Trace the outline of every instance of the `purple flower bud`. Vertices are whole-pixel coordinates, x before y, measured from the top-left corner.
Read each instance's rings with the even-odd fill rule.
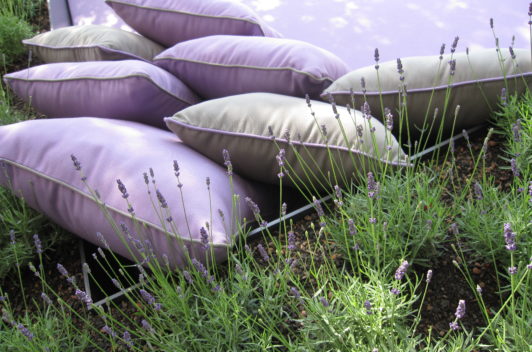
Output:
[[[324,297],[320,297],[320,299],[319,299],[321,304],[325,307],[326,307],[326,308],[330,306],[330,305],[326,298]]]
[[[396,280],[402,280],[409,266],[408,260],[407,262],[405,259],[397,269],[394,276]]]
[[[457,50],[456,49],[458,42],[459,38],[460,37],[456,36],[452,44],[450,52],[453,53]]]
[[[298,288],[292,287],[291,286],[290,291],[292,295],[293,296],[297,299],[301,298],[301,294],[300,293],[297,289]]]
[[[41,294],[41,298],[46,304],[51,305],[54,303],[52,301],[46,293],[42,292]]]
[[[514,275],[517,274],[518,270],[519,269],[515,266],[511,267],[508,268],[508,272],[510,275]]]
[[[75,294],[78,298],[80,301],[84,302],[87,306],[87,308],[91,308],[90,307],[93,302],[90,296],[85,292],[81,290],[77,289],[76,288]]]
[[[494,23],[493,18],[490,18],[489,22],[490,24],[490,28],[493,29],[494,27]]]
[[[426,282],[429,283],[430,283],[431,279],[432,281],[433,272],[430,268],[427,272],[426,278]]]
[[[370,301],[368,300],[367,299],[364,303],[364,306],[366,310],[366,312],[368,315],[372,314],[371,308],[372,310],[372,305]]]
[[[509,49],[510,54],[512,59],[515,60],[516,58],[516,56],[512,46],[510,46]]]
[[[183,275],[186,281],[191,285],[192,285],[194,281],[193,280],[191,275],[188,271],[184,270],[183,273]]]
[[[38,235],[39,234],[34,234],[33,236],[35,248],[36,248],[36,252],[37,254],[41,254],[43,253],[42,244]]]
[[[459,300],[459,302],[457,308],[455,312],[455,315],[457,319],[461,319],[465,316],[466,310],[465,300]]]
[[[281,206],[281,217],[282,217],[286,216],[287,210],[287,205],[284,201]]]
[[[378,223],[377,222],[377,219],[373,217],[370,217],[369,219],[369,223],[374,224]]]
[[[450,76],[454,76],[456,68],[456,61],[457,60],[453,59],[449,61],[450,69]]]
[[[395,295],[399,295],[400,294],[400,290],[396,288],[392,288],[390,291],[391,293]]]
[[[200,235],[201,239],[202,247],[204,250],[208,250],[210,246],[209,245],[209,236],[207,232],[204,227],[201,227],[200,231]]]
[[[446,44],[444,43],[443,42],[440,48],[440,60],[443,59],[443,55],[445,51],[445,48]]]
[[[164,197],[161,192],[157,188],[156,193],[157,197],[160,204],[161,208],[167,208],[168,206],[168,205]]]
[[[20,324],[17,324],[17,329],[30,341],[34,339],[34,337],[33,333],[31,333],[27,327],[25,327],[22,323],[18,323]]]
[[[479,183],[477,182],[476,181],[473,187],[476,199],[481,200],[483,199],[483,194],[482,189]]]
[[[511,165],[511,169],[513,174],[515,178],[519,178],[520,176],[520,172],[518,168],[516,159],[514,158],[513,157],[510,161]]]
[[[516,240],[515,242],[516,234],[512,231],[511,224],[509,223],[505,223],[504,226],[504,238],[506,245],[506,249],[510,251],[514,251],[517,249]]]
[[[357,128],[357,133],[358,137],[363,137],[363,126],[361,125],[357,125],[356,130]]]
[[[389,131],[393,130],[393,122],[394,124],[393,114],[392,114],[390,109],[389,108],[385,108],[385,123],[386,127]]]
[[[288,234],[288,244],[287,249],[290,251],[292,251],[296,249],[295,241],[296,241],[295,233],[293,231],[289,231]]]
[[[126,199],[130,196],[129,195],[125,186],[120,179],[118,179],[116,180],[118,187],[119,191],[122,193],[122,197],[125,199]]]
[[[500,95],[501,103],[504,106],[508,105],[507,104],[507,99],[506,88],[502,88],[501,91],[501,97]]]
[[[118,335],[108,326],[106,325],[100,330],[103,332],[109,335],[110,337],[114,338]]]
[[[143,289],[140,289],[139,291],[143,299],[150,305],[152,305],[156,303],[155,299],[150,293]]]
[[[229,153],[227,149],[223,149],[222,152],[224,161],[224,165],[226,166],[228,175],[231,176],[233,175],[233,169]]]
[[[16,239],[14,230],[11,229],[9,232],[10,239],[10,243],[11,245],[15,245],[16,243]]]
[[[477,293],[481,295],[483,290],[482,289],[480,285],[477,285],[476,288]]]
[[[379,185],[375,180],[374,176],[372,172],[368,172],[367,177],[367,181],[368,197],[371,198],[375,198],[377,195],[379,191]]]
[[[280,149],[280,150],[277,156],[276,157],[278,164],[280,168],[284,167],[285,161],[286,160],[285,155],[285,149]]]
[[[322,135],[323,133],[324,137],[327,137],[327,129],[325,124],[322,124],[321,127]]]
[[[380,57],[378,48],[376,48],[374,54],[374,58],[376,63],[375,68],[376,69],[378,70],[379,68],[378,61],[379,63]]]
[[[353,236],[357,234],[357,230],[354,224],[354,223],[353,219],[348,219],[348,225],[349,233],[352,237]]]
[[[514,140],[517,143],[521,141],[521,120],[519,119],[512,125],[512,129]]]
[[[256,218],[257,217],[260,215],[260,210],[257,204],[255,202],[254,203],[250,197],[246,197],[245,200],[249,207],[252,211]]]
[[[129,349],[133,348],[133,342],[131,336],[131,334],[126,330],[126,332],[125,330],[122,337],[123,337],[124,342]]]
[[[449,327],[454,331],[459,330],[460,328],[460,327],[456,321],[452,321],[454,322],[449,323]]]
[[[262,245],[262,244],[259,243],[257,246],[257,248],[262,258],[265,262],[268,262],[270,258],[267,252]]]
[[[150,324],[144,319],[142,319],[141,324],[142,328],[148,332],[152,333],[153,331],[154,333],[154,330]]]
[[[81,165],[79,161],[74,154],[71,154],[71,158],[73,162],[74,166],[77,171],[80,171],[81,169]]]
[[[305,97],[306,103],[309,108],[311,107],[311,103],[310,98],[308,94],[305,94]]]
[[[369,120],[371,117],[371,111],[369,103],[366,100],[361,108],[361,112],[362,111],[364,117]]]

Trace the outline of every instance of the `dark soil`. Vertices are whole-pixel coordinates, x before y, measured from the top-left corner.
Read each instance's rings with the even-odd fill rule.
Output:
[[[421,311],[422,320],[417,332],[425,334],[432,328],[432,336],[443,336],[449,329],[449,322],[453,320],[457,303],[461,299],[467,300],[467,313],[462,322],[468,330],[485,325],[484,319],[477,307],[471,289],[451,261],[460,259],[453,254],[450,245],[440,249],[440,255],[432,259],[429,266],[433,270],[434,275]],[[81,263],[78,238],[71,236],[53,249],[45,253],[44,266],[47,282],[63,299],[74,307],[84,310],[74,295],[74,289],[58,272],[56,268],[57,263],[61,263],[75,278],[80,288],[85,289],[81,272]],[[23,296],[28,302],[39,301],[42,290],[40,282],[29,269],[21,268],[23,282],[22,287],[18,284],[18,276],[13,274],[2,282],[2,287],[10,299],[16,315],[29,313],[36,308],[32,302],[25,306]],[[493,135],[489,144],[486,162],[488,175],[492,176],[500,189],[505,191],[509,189],[512,176],[501,157],[504,153],[501,149],[503,142],[498,135]],[[501,304],[496,289],[494,269],[489,263],[474,262],[468,265],[475,281],[484,289],[483,296],[488,307],[495,309]],[[459,184],[470,178],[474,163],[470,155],[466,140],[462,140],[456,143],[456,167],[460,179],[455,182]],[[316,215],[307,214],[296,221],[293,227],[296,234],[297,252],[308,253],[306,246],[305,231],[311,234],[310,225],[313,221],[318,227]],[[470,136],[471,148],[477,153],[481,150],[487,130],[482,130]],[[47,7],[44,6],[33,21],[37,28],[44,29],[49,28]],[[96,272],[97,265],[92,265],[93,273],[106,289],[108,294],[116,291],[102,272]],[[133,317],[137,306],[123,299],[117,300],[127,316]],[[269,242],[258,238],[250,241],[249,245],[253,247],[260,242],[271,252],[275,251]],[[106,325],[96,314],[88,312],[93,326],[101,327]],[[27,57],[8,69],[13,71],[27,67]],[[87,258],[91,259],[91,253],[95,251],[95,247],[85,242]],[[419,276],[424,276],[428,267],[413,267]],[[91,285],[94,300],[103,297],[102,292],[95,292],[95,285]],[[297,270],[305,275],[307,265],[303,262],[298,264]],[[105,348],[106,344],[98,334],[93,334],[95,341],[101,341],[101,346]],[[334,254],[334,258],[341,266],[342,259],[340,254]]]

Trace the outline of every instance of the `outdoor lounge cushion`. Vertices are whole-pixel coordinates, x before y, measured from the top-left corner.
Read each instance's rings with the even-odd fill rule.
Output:
[[[265,207],[266,194],[260,186],[233,175],[231,184],[225,168],[216,164],[183,144],[171,132],[132,122],[95,118],[66,118],[33,120],[0,127],[0,185],[10,188],[33,208],[45,214],[62,227],[99,246],[105,246],[97,237],[97,232],[101,233],[112,250],[131,259],[139,252],[130,253],[125,243],[134,249],[137,245],[147,250],[151,247],[158,258],[167,256],[171,267],[183,267],[186,263],[182,246],[187,246],[190,257],[203,261],[210,250],[218,262],[227,256],[227,247],[232,245],[237,230],[231,219],[254,219],[243,198],[249,197],[260,206]],[[233,197],[232,189],[240,196],[241,204],[237,205],[238,213],[232,213]],[[209,250],[205,251],[200,232],[202,227],[207,230]],[[126,234],[120,231],[122,222],[140,243],[128,239]],[[71,158],[72,153],[81,165],[81,170],[77,171]],[[103,203],[109,217],[114,221],[114,228],[107,220],[103,210]],[[174,160],[178,163],[179,178],[175,177]],[[116,181],[121,180],[125,188],[122,194]],[[142,173],[147,173],[148,181],[147,185]],[[150,169],[155,175],[153,184]],[[210,181],[209,190],[206,181],[208,176]],[[98,191],[100,202],[94,197]],[[115,232],[117,228],[124,241]],[[219,214],[220,210],[224,215],[224,221]],[[86,177],[86,184],[81,180]],[[135,214],[134,222],[131,213]]]
[[[311,101],[311,110],[304,99],[268,93],[250,93],[207,101],[181,111],[172,117],[165,120],[169,128],[186,144],[221,164],[224,162],[221,151],[226,148],[230,153],[235,172],[252,179],[269,183],[279,183],[280,168],[276,157],[281,149],[285,149],[286,156],[285,169],[288,175],[283,178],[283,185],[311,183],[317,187],[348,182],[351,177],[365,175],[370,170],[380,170],[380,166],[405,166],[406,156],[391,133],[376,119],[366,119],[359,111],[351,111],[351,117],[346,108],[336,107],[340,116],[336,117],[331,105],[317,101]],[[327,174],[333,170],[329,155],[334,159],[336,176]],[[343,125],[347,140],[343,136],[339,123]],[[296,157],[295,149],[300,154],[301,160]],[[310,111],[315,113],[314,119]]]
[[[354,97],[359,107],[366,98],[375,116],[382,116],[381,105],[381,95],[383,106],[390,108],[397,120],[401,87],[406,86],[406,105],[410,130],[414,132],[423,127],[427,117],[426,127],[430,125],[436,107],[439,111],[435,125],[438,129],[442,116],[445,111],[443,131],[450,132],[453,126],[455,107],[461,105],[454,127],[454,132],[487,122],[490,117],[490,112],[497,107],[502,88],[507,88],[507,93],[522,92],[526,86],[532,88],[532,68],[529,49],[514,49],[515,59],[512,59],[508,49],[501,49],[499,53],[494,49],[484,49],[451,55],[420,57],[402,58],[403,74],[399,74],[396,61],[382,63],[377,71],[374,66],[368,66],[351,72],[338,79],[321,96],[326,100],[331,93],[338,105],[351,104],[350,88],[354,91]],[[450,60],[456,60],[454,75],[451,74]],[[364,77],[366,90],[364,93],[360,82]],[[399,80],[402,75],[405,81]]]
[[[143,35],[168,47],[180,42],[196,38],[218,34],[280,37],[278,33],[267,25],[248,7],[236,1],[224,0],[106,0],[107,4],[112,7],[121,18],[138,32]]]
[[[234,36],[221,35],[201,38],[177,44],[156,56],[154,60],[155,64],[173,73],[201,96],[209,99],[251,92],[268,92],[303,97],[308,93],[312,98],[318,98],[320,93],[336,79],[348,72],[348,68],[343,61],[330,52],[304,42],[281,38]]]
[[[133,29],[126,24],[114,11],[105,4],[104,0],[67,0],[68,4],[68,8],[72,21],[73,26],[74,25],[101,24],[107,26],[129,31],[133,31]]]
[[[122,30],[101,25],[84,25],[67,27],[40,34],[30,39],[23,40],[24,45],[28,48],[42,60],[48,63],[59,62],[92,61],[136,59],[152,60],[154,56],[165,49],[161,46],[142,36]]]
[[[136,121],[159,127],[164,127],[163,118],[200,101],[179,79],[162,69],[146,62],[135,60],[125,60],[123,61],[107,61],[68,63],[55,63],[32,67],[28,69],[5,75],[4,80],[19,97],[30,104],[38,111],[50,117],[64,117],[87,116],[104,117]]]

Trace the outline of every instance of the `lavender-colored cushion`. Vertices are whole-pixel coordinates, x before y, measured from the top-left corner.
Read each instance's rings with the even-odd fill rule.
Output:
[[[160,259],[166,254],[172,267],[183,267],[186,263],[182,245],[188,246],[190,256],[203,261],[206,255],[201,242],[200,230],[203,226],[209,233],[210,248],[217,261],[222,261],[227,256],[227,247],[233,245],[237,227],[230,222],[233,217],[254,219],[243,200],[247,195],[264,208],[269,195],[260,186],[233,175],[231,185],[225,169],[186,146],[170,132],[132,122],[95,118],[64,118],[27,121],[11,125],[0,126],[0,185],[11,188],[18,195],[22,196],[29,205],[45,214],[61,226],[87,240],[103,247],[96,234],[100,231],[113,251],[131,259],[139,252],[130,252],[125,244],[131,245],[131,241],[122,241],[120,236],[106,218],[102,209],[104,203],[108,215],[118,229],[123,222],[136,239],[150,241],[156,256]],[[146,186],[143,172],[149,173],[150,167],[154,172],[156,183]],[[243,203],[237,206],[239,213],[232,213],[233,199],[232,187]],[[122,181],[129,195],[126,201],[117,187],[117,178]],[[168,208],[160,208],[155,188],[159,190],[167,202]],[[74,168],[70,154],[75,155],[81,164],[81,173]],[[174,174],[173,159],[179,163],[179,181]],[[136,221],[132,219],[127,201],[132,205]],[[100,196],[101,203],[94,198],[96,190]],[[210,191],[205,183],[208,176],[210,180]],[[224,221],[219,215],[219,211],[224,213]],[[86,185],[80,178],[86,176]]]
[[[373,65],[354,70],[335,81],[321,96],[327,100],[330,93],[339,105],[351,104],[353,90],[355,102],[362,104],[366,99],[376,117],[383,117],[381,106],[390,108],[397,122],[400,109],[400,94],[402,87],[406,87],[406,106],[403,106],[403,119],[408,119],[410,134],[417,134],[421,128],[430,129],[436,109],[438,110],[432,131],[438,131],[442,122],[442,132],[449,133],[454,128],[455,132],[487,122],[492,111],[497,108],[502,88],[507,88],[507,95],[532,89],[532,69],[530,49],[513,49],[514,59],[508,49],[493,49],[476,50],[439,56],[408,57],[401,60],[403,73],[399,75],[396,60],[381,63],[377,71]],[[455,60],[455,69],[452,75],[450,60]],[[361,80],[364,76],[365,82],[365,92],[361,85]],[[455,109],[459,104],[460,108],[455,120]]]
[[[23,40],[24,45],[46,63],[59,62],[94,61],[135,59],[151,61],[153,57],[165,49],[161,46],[146,38],[139,35],[116,28],[109,27],[102,25],[83,25],[79,26],[70,26],[39,34],[32,38]]]
[[[248,7],[236,1],[224,0],[106,0],[107,4],[113,8],[128,24],[141,34],[168,47],[180,42],[196,38],[219,34],[257,36],[281,37],[281,35],[267,25]]]
[[[164,70],[149,63],[136,60],[125,60],[123,61],[109,61],[45,64],[5,75],[4,80],[17,95],[38,111],[50,117],[64,117],[87,116],[104,117],[136,121],[159,127],[164,127],[163,117],[169,116],[182,109],[199,102],[198,97],[178,79]]]
[[[281,38],[234,36],[221,35],[201,38],[180,43],[162,52],[153,59],[155,64],[173,73],[200,95],[208,99],[253,92],[266,92],[303,97],[307,94],[312,98],[317,98],[323,89],[327,87],[336,79],[348,72],[346,64],[332,53],[305,42]]]
[[[283,185],[296,185],[307,187],[326,188],[333,184],[348,184],[353,177],[359,179],[369,171],[379,171],[383,168],[408,165],[405,154],[397,141],[385,127],[376,119],[367,120],[359,111],[349,111],[344,107],[337,107],[337,116],[329,103],[311,100],[312,110],[307,106],[305,99],[269,93],[250,93],[206,101],[181,111],[172,117],[164,119],[169,127],[185,144],[223,165],[222,149],[229,150],[234,170],[241,175],[258,181],[275,184],[279,182],[280,167],[277,158],[280,148],[286,149],[284,171],[289,170],[282,181]]]
[[[104,0],[68,0],[69,9],[73,25],[77,25],[98,24],[117,28],[128,31],[133,31],[133,29],[129,26],[110,8],[105,4]]]

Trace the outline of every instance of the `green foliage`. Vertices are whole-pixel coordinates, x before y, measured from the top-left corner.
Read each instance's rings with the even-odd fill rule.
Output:
[[[24,20],[12,15],[0,15],[0,45],[1,63],[5,66],[11,65],[22,57],[26,51],[21,41],[34,35],[32,27]]]

